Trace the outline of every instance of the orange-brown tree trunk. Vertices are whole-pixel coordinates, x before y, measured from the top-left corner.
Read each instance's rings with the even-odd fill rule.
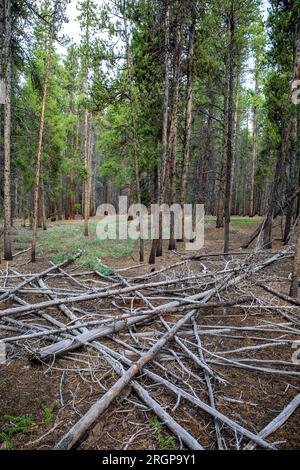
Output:
[[[5,93],[4,116],[4,177],[3,186],[4,195],[3,199],[4,213],[4,260],[12,260],[12,254],[10,233],[11,227],[11,193],[10,182],[11,174],[10,170],[11,146],[11,86],[12,64],[11,39],[11,4],[10,0],[4,0],[4,22],[5,26],[4,29],[5,33],[4,44],[4,55],[6,63],[5,66]]]
[[[50,69],[51,65],[52,51],[52,46],[54,35],[55,18],[56,8],[55,4],[55,9],[53,15],[49,39],[47,58],[46,64],[44,86],[42,99],[42,103],[40,123],[38,146],[38,150],[36,166],[36,173],[34,193],[34,201],[33,224],[32,249],[31,250],[31,261],[34,262],[36,261],[36,240],[37,234],[38,214],[39,192],[41,173],[42,154],[43,146],[43,139],[44,123],[45,111]]]
[[[249,215],[250,217],[254,217],[255,213],[255,175],[256,167],[258,152],[258,112],[257,105],[258,104],[254,103],[253,110],[253,143],[252,160],[251,171],[250,192]],[[258,95],[258,80],[256,72],[255,83],[255,94],[254,99],[256,99]]]

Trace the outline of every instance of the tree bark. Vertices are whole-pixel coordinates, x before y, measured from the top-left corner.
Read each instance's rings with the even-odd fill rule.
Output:
[[[193,7],[192,13],[193,19],[190,28],[189,36],[189,40],[187,80],[186,112],[185,119],[184,147],[183,154],[183,167],[181,183],[181,190],[180,201],[182,213],[182,241],[184,241],[184,206],[186,202],[187,188],[188,173],[189,169],[190,157],[190,148],[191,136],[192,120],[193,98],[193,70],[194,48],[196,17],[195,12]]]
[[[216,228],[221,228],[224,226],[224,222],[223,217],[224,217],[225,193],[225,185],[226,167],[228,147],[228,137],[229,115],[229,92],[230,80],[229,59],[227,56],[226,65],[226,80],[224,92],[224,119],[223,142],[223,147],[221,163],[220,173],[218,177],[218,194],[217,213]]]
[[[88,120],[88,110],[86,107],[84,114],[84,159],[85,173],[83,193],[83,205],[84,227],[84,236],[87,237],[89,236],[89,230],[88,226],[89,216],[89,202],[90,198],[89,189],[89,179],[90,175],[89,162],[89,144],[88,146],[89,141]],[[84,80],[84,85],[85,95],[87,96],[87,72],[86,70]]]
[[[32,263],[36,261],[36,240],[37,234],[38,214],[39,192],[41,173],[42,154],[43,146],[43,142],[44,120],[46,103],[47,91],[48,86],[50,69],[51,65],[52,51],[52,45],[54,36],[55,20],[57,4],[55,4],[54,10],[49,36],[48,52],[47,55],[43,93],[39,134],[37,159],[36,166],[36,175],[34,193],[34,202],[33,225],[33,235],[32,240],[31,259]]]
[[[123,13],[123,17],[125,36],[126,46],[126,50],[127,66],[129,82],[129,90],[131,110],[131,116],[133,135],[133,149],[134,163],[135,185],[136,195],[138,204],[141,205],[142,201],[141,195],[140,180],[139,152],[139,147],[137,125],[137,115],[136,96],[132,66],[132,57],[129,38],[128,28],[126,15],[124,9]],[[144,248],[143,227],[142,214],[140,214],[140,233],[139,256],[140,262],[144,262]]]
[[[296,298],[298,297],[299,288],[300,272],[300,236],[297,237],[296,243],[294,261],[292,279],[290,289],[290,296]]]
[[[237,184],[236,180],[237,176],[238,152],[237,154],[238,134],[238,129],[239,125],[238,121],[239,115],[238,117],[239,107],[239,89],[238,91],[239,83],[239,77],[237,80],[237,90],[235,106],[234,120],[233,139],[233,149],[232,168],[231,172],[232,176],[231,181],[230,204],[230,214],[233,215],[235,214],[236,196]]]
[[[208,190],[212,191],[208,184],[208,174],[209,170],[213,172],[213,154],[212,144],[213,138],[213,114],[214,110],[213,103],[213,96],[212,94],[208,97],[210,101],[207,109],[208,111],[207,124],[205,128],[205,133],[206,137],[205,144],[203,159],[201,161],[199,158],[199,164],[197,169],[198,177],[197,203],[207,205],[209,200],[208,195]]]
[[[11,0],[5,0],[4,3],[5,36],[4,41],[4,55],[6,63],[5,66],[5,92],[4,119],[4,177],[3,186],[4,193],[3,197],[4,213],[4,260],[12,260],[12,254],[10,233],[11,227],[11,192],[10,181],[11,173],[10,169],[11,149],[11,87],[12,65],[11,36]]]
[[[177,182],[177,164],[176,160],[177,148],[178,126],[178,115],[180,83],[181,72],[183,36],[184,30],[184,23],[185,15],[184,6],[182,6],[182,11],[180,14],[177,37],[176,41],[174,59],[174,68],[173,89],[172,112],[169,137],[168,150],[170,155],[171,177],[171,203],[172,205],[176,203]],[[175,216],[174,212],[171,212],[170,217],[170,229],[169,250],[176,250],[175,231]]]
[[[225,220],[224,235],[224,253],[228,253],[229,249],[229,236],[230,214],[231,179],[232,175],[231,174],[232,170],[233,152],[234,148],[233,143],[234,117],[234,82],[235,64],[236,44],[235,31],[236,29],[234,4],[232,1],[229,19],[230,42],[229,61],[229,86],[228,109],[228,132],[227,151],[226,174],[225,199],[224,206],[224,216]]]
[[[166,7],[164,29],[165,33],[164,42],[164,64],[163,68],[164,76],[163,113],[162,134],[162,149],[161,170],[161,174],[159,190],[159,195],[158,202],[160,206],[163,203],[166,185],[168,150],[168,126],[169,104],[169,56],[170,34],[170,5],[169,0],[166,0]],[[153,238],[149,260],[149,264],[155,264],[155,256],[162,256],[162,215],[159,213],[158,231],[157,238]]]
[[[254,102],[253,109],[253,143],[252,160],[251,171],[250,192],[249,213],[249,217],[254,217],[256,211],[255,210],[255,175],[256,167],[258,152],[258,113],[257,104]],[[255,77],[255,91],[254,100],[258,97],[258,93],[259,91],[258,86],[258,82],[257,71]]]

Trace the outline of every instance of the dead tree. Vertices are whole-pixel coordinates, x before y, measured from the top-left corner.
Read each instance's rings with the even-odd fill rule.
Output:
[[[298,296],[299,287],[300,271],[300,235],[299,235],[296,241],[295,253],[294,260],[293,271],[292,276],[292,280],[290,288],[290,296],[293,297],[297,298]]]

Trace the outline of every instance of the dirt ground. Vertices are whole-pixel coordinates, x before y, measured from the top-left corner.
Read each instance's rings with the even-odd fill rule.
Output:
[[[6,415],[17,417],[32,415],[32,423],[29,428],[16,434],[8,441],[0,440],[0,449],[51,449],[64,434],[117,379],[117,375],[107,364],[104,358],[92,348],[83,348],[57,360],[54,364],[43,364],[29,359],[25,349],[9,347],[9,359],[7,365],[0,365],[0,434],[13,424]],[[217,381],[213,383],[217,409],[256,434],[267,425],[300,391],[299,377],[287,376],[213,364],[214,371],[226,378],[226,384]],[[180,449],[182,445],[163,424],[157,423],[153,413],[142,403],[129,386],[100,419],[80,447],[86,449]],[[251,312],[235,308],[203,310],[197,319],[198,327],[206,329],[209,325],[226,326],[237,329],[230,337],[203,336],[203,346],[211,351],[218,352],[262,343],[266,331],[260,333],[261,341],[256,340],[249,329],[241,345],[239,328],[246,325],[257,327],[267,321],[282,324],[288,321],[275,310],[262,313],[257,308]],[[214,421],[208,414],[181,398],[178,409],[174,409],[177,400],[161,386],[150,382],[145,376],[139,382],[144,384],[159,403],[207,449],[216,449]],[[299,407],[282,427],[269,437],[269,441],[275,443],[279,449],[300,449]],[[264,269],[264,275],[275,279],[268,285],[288,294],[289,283],[287,279],[292,269],[292,258],[285,259]],[[292,348],[286,344],[280,347],[246,351],[242,358],[249,359],[291,362]],[[206,228],[204,253],[223,252],[223,231],[210,224]],[[39,272],[50,265],[48,259],[38,259],[34,266],[27,262],[30,254],[24,253],[8,264],[21,272]],[[230,250],[240,252],[240,244],[255,229],[256,224],[232,225]],[[241,449],[248,441],[220,423],[222,435],[229,449]],[[131,256],[118,259],[103,259],[103,263],[116,268],[125,268],[138,263],[138,246]],[[183,245],[178,243],[178,253],[169,252],[165,248],[163,257],[157,259],[156,269],[178,262],[183,251]],[[196,371],[202,381],[197,382],[197,377],[189,377],[190,385],[201,400],[208,402],[207,392],[201,370]],[[266,301],[282,302],[257,286],[250,289]],[[130,276],[139,275],[153,271],[153,266],[146,265],[130,271]],[[281,248],[279,224],[275,230],[274,250]],[[146,334],[162,328],[157,323],[140,328]],[[100,339],[105,344],[120,351],[121,347],[110,338]],[[175,369],[174,361],[166,360],[163,364],[171,374]],[[65,280],[49,279],[49,285],[63,287]],[[204,269],[200,261],[193,261],[194,272]],[[281,338],[280,331],[268,332],[268,338]],[[94,308],[94,301],[79,306],[85,309]],[[175,314],[165,316],[166,321],[175,322]],[[0,274],[5,275],[7,265],[2,262]],[[118,334],[118,338],[125,341],[128,336],[124,332]],[[28,295],[28,301],[37,302],[39,297]],[[100,278],[90,275],[90,282],[96,283]],[[300,307],[293,309],[293,314],[299,317]],[[243,290],[247,295],[247,283],[243,283]],[[290,334],[291,341],[299,338],[295,335]],[[0,339],[8,333],[0,331]],[[188,359],[185,363],[195,371]],[[157,366],[153,365],[149,368],[157,372]],[[148,254],[150,246],[148,242],[145,247]],[[48,417],[44,407],[51,410]],[[110,308],[101,303],[100,308]],[[263,367],[273,367],[270,362]],[[210,268],[210,260],[204,265]],[[54,307],[50,311],[59,314]],[[182,371],[182,380],[187,380]],[[299,372],[299,366],[292,369]],[[0,306],[6,309],[7,303]]]

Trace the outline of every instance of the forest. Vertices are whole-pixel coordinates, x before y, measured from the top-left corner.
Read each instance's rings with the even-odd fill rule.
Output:
[[[300,0],[0,0],[0,450],[71,450],[210,450],[299,449],[300,369]],[[197,246],[198,233],[203,245]]]

